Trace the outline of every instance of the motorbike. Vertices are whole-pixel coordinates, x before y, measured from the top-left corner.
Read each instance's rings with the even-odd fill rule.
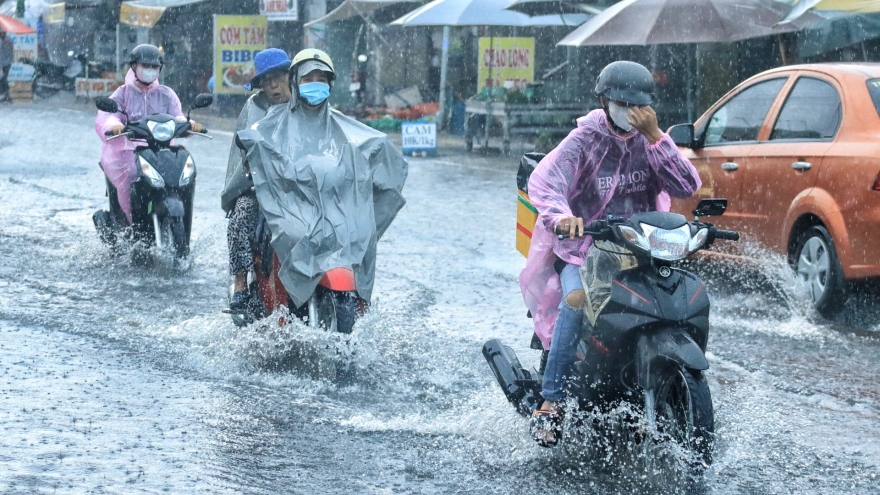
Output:
[[[237,326],[245,326],[270,315],[284,307],[287,312],[305,322],[311,327],[347,334],[351,333],[357,318],[364,315],[369,303],[358,296],[355,275],[351,267],[341,266],[333,268],[324,273],[315,290],[304,305],[298,308],[290,297],[279,276],[280,262],[270,243],[272,235],[264,216],[259,212],[255,234],[251,240],[251,250],[254,262],[254,268],[248,275],[247,281],[250,304],[248,310],[241,313],[225,309]],[[234,284],[230,284],[227,295],[230,304],[234,293]],[[244,147],[236,136],[236,143],[243,152]],[[282,317],[278,323],[283,324],[287,321]]]
[[[635,214],[626,219],[614,218],[593,221],[584,226],[584,232],[603,247],[610,246],[634,258],[635,266],[618,272],[611,279],[609,299],[598,312],[590,331],[582,333],[577,350],[578,357],[569,380],[570,397],[576,402],[578,411],[603,413],[625,403],[642,416],[633,423],[634,431],[654,433],[654,439],[671,439],[687,452],[697,467],[711,465],[714,428],[714,411],[706,376],[709,364],[705,356],[708,341],[710,305],[705,285],[697,276],[674,265],[718,240],[739,240],[738,232],[720,230],[699,220],[703,216],[721,215],[727,208],[727,199],[702,199],[693,213],[696,219],[690,223],[683,215],[666,212],[650,212]],[[482,352],[507,399],[521,415],[528,417],[542,404],[541,387],[548,351],[542,353],[539,369],[530,372],[523,367],[512,348],[493,338],[484,344]],[[541,342],[533,335],[531,349],[542,349]],[[602,434],[602,425],[594,423],[595,430]]]
[[[34,60],[23,57],[19,62],[34,66],[33,92],[39,98],[47,98],[61,91],[75,92],[75,81],[77,77],[89,77],[90,72],[98,73],[100,70],[96,63],[89,61],[85,53],[68,52],[69,61],[66,66],[56,65],[47,60],[41,59]]]
[[[131,205],[132,219],[130,225],[119,204],[116,187],[105,177],[110,210],[99,210],[93,214],[93,221],[101,242],[115,248],[122,238],[139,247],[149,248],[155,246],[161,252],[167,252],[179,261],[189,255],[196,173],[195,163],[189,152],[182,146],[172,145],[172,139],[197,135],[210,139],[205,128],[199,133],[191,132],[189,117],[191,110],[209,106],[213,100],[213,95],[205,93],[197,96],[187,111],[187,121],[181,122],[167,114],[155,114],[146,116],[139,120],[126,122],[122,133],[116,136],[109,132],[110,140],[124,137],[140,142],[133,153],[139,176],[131,186]],[[114,114],[119,111],[117,103],[112,98],[102,97],[96,100],[97,109]],[[132,256],[137,258],[144,253],[141,249],[133,249]]]

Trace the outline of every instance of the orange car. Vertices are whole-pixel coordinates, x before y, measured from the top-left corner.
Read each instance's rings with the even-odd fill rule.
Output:
[[[673,201],[673,211],[687,214],[698,198],[723,197],[730,201],[725,215],[710,220],[721,228],[741,231],[746,239],[787,255],[790,263],[809,290],[817,312],[829,318],[841,310],[853,281],[880,282],[880,64],[829,63],[789,66],[763,72],[743,82],[718,101],[694,124],[672,126],[668,132],[698,170],[704,185],[693,199]]]

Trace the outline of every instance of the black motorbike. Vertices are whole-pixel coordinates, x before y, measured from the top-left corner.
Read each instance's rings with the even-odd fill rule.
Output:
[[[705,373],[709,366],[705,353],[708,340],[710,305],[705,286],[697,276],[678,267],[674,263],[710,246],[716,239],[739,240],[739,233],[715,229],[713,225],[699,221],[700,216],[721,215],[727,207],[726,199],[703,199],[693,212],[696,218],[690,223],[680,214],[664,212],[638,213],[626,219],[611,219],[589,222],[584,232],[602,245],[625,248],[616,253],[635,257],[635,266],[618,272],[611,280],[610,297],[597,315],[592,329],[581,336],[569,386],[579,411],[604,413],[625,402],[640,414],[632,423],[633,431],[652,433],[654,439],[671,439],[687,452],[693,465],[701,469],[711,464],[714,427],[714,412]],[[508,400],[522,416],[529,416],[542,403],[541,386],[547,351],[542,356],[540,369],[533,373],[525,370],[511,348],[494,338],[483,345],[483,354]],[[531,348],[541,349],[540,341],[533,337]],[[592,422],[593,426],[601,435],[603,425]]]
[[[61,91],[75,92],[75,81],[77,77],[89,77],[90,73],[98,73],[99,69],[96,63],[89,61],[85,53],[75,53],[71,51],[68,55],[69,60],[66,66],[57,65],[45,59],[34,60],[23,58],[19,62],[34,66],[34,77],[32,85],[34,94],[39,98],[47,98]]]
[[[205,93],[198,95],[187,112],[187,121],[181,122],[167,114],[152,114],[139,120],[127,122],[122,133],[107,140],[124,137],[144,143],[135,149],[134,158],[139,175],[131,187],[131,204],[132,220],[130,225],[119,204],[116,188],[105,176],[110,211],[100,210],[93,214],[93,220],[100,239],[106,244],[114,248],[122,238],[132,242],[138,247],[148,248],[154,246],[160,250],[169,252],[179,259],[185,258],[189,253],[196,171],[194,160],[184,147],[171,145],[171,139],[193,135],[206,136],[206,129],[194,134],[190,129],[189,113],[192,109],[207,107],[213,102],[213,95]],[[96,106],[102,111],[114,113],[119,111],[117,103],[111,98],[101,97],[96,100]],[[142,252],[139,248],[133,254]]]

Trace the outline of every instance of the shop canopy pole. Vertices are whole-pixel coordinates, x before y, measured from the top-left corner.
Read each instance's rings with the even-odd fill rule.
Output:
[[[438,132],[446,127],[447,115],[446,90],[447,80],[448,58],[450,31],[450,26],[444,26],[441,49],[441,66],[440,77],[439,100],[439,119],[437,123]]]

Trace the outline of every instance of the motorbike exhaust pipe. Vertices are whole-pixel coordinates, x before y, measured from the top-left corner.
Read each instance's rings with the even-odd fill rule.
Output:
[[[493,372],[508,401],[513,404],[519,414],[530,417],[532,409],[539,399],[540,384],[528,371],[523,368],[514,352],[510,347],[503,344],[497,339],[492,339],[485,343],[482,350],[483,355]]]

